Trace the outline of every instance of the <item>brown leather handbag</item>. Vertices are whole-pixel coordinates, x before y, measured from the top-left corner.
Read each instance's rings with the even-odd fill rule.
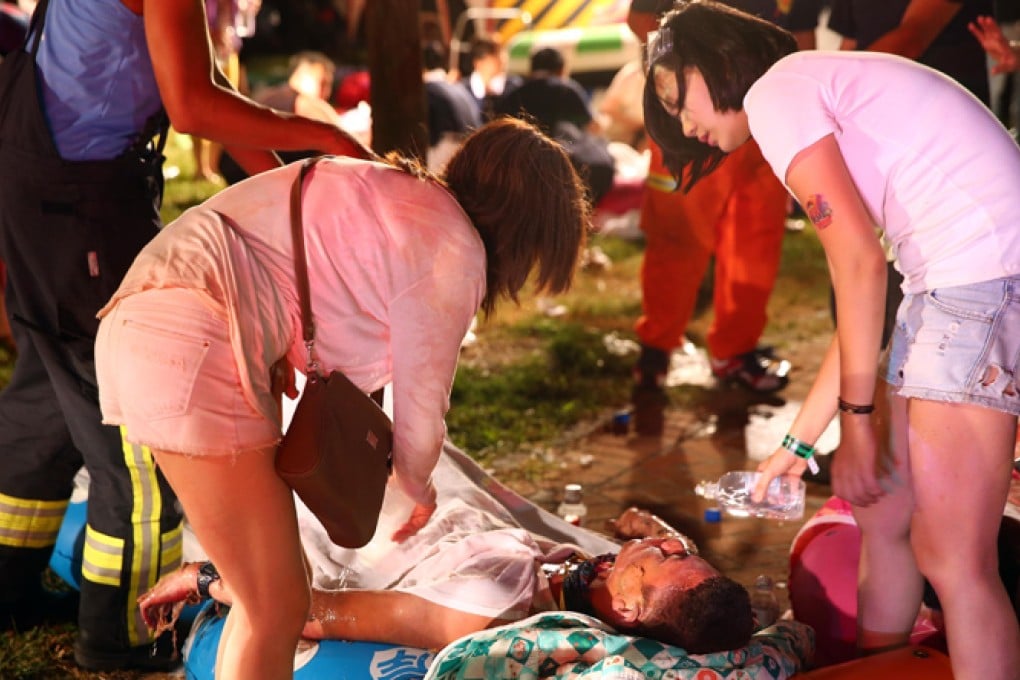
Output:
[[[358,548],[368,543],[375,533],[387,481],[392,468],[392,423],[381,407],[382,389],[368,397],[338,370],[321,377],[314,353],[315,328],[312,315],[302,223],[301,194],[304,178],[317,159],[307,159],[303,164],[291,192],[291,215],[295,268],[301,307],[303,338],[308,351],[307,382],[288,428],[278,448],[275,461],[276,470],[323,525],[332,541],[339,546]]]

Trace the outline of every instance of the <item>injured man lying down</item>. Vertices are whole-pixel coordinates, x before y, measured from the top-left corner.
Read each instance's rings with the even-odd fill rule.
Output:
[[[473,653],[499,655],[497,640],[516,640],[538,629],[547,640],[557,628],[564,638],[560,647],[577,647],[575,631],[586,631],[584,649],[532,650],[535,655],[555,655],[556,664],[594,665],[600,645],[613,661],[638,670],[649,662],[660,672],[675,666],[698,678],[697,670],[745,668],[754,678],[785,678],[802,668],[813,650],[810,629],[790,621],[758,633],[747,591],[699,557],[694,543],[653,515],[631,507],[614,524],[622,544],[569,524],[529,502],[486,475],[471,459],[448,443],[434,473],[439,507],[423,530],[400,544],[388,540],[412,504],[390,485],[375,538],[360,550],[345,549],[332,544],[314,517],[298,503],[301,531],[312,580],[312,609],[303,633],[307,638],[381,642],[438,650],[457,642],[462,662]],[[214,565],[191,561],[162,579],[138,601],[151,628],[169,628],[182,602],[194,603],[207,596],[229,606],[231,585],[218,577]],[[549,667],[548,659],[534,659],[525,664]],[[558,677],[555,669],[539,677]]]

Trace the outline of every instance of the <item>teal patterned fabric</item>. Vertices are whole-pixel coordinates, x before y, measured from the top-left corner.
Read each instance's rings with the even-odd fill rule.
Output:
[[[813,631],[806,625],[791,621],[781,621],[755,634],[747,647],[729,652],[691,656],[679,648],[653,640],[620,634],[597,619],[572,612],[546,612],[515,623],[471,634],[445,647],[431,665],[425,680],[484,680],[518,678],[522,680],[545,678],[560,680],[590,679],[645,680],[783,680],[800,671],[811,658],[814,648]]]

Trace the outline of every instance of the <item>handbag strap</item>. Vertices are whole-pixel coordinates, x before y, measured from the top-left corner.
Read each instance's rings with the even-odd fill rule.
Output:
[[[314,355],[315,328],[311,305],[310,286],[308,276],[307,261],[303,229],[302,192],[304,180],[316,162],[322,157],[306,158],[302,163],[297,177],[292,187],[290,207],[294,265],[300,306],[302,326],[302,335],[306,348],[308,360],[307,375],[319,376],[319,367]],[[384,388],[380,388],[370,395],[381,407],[383,402]]]
[[[315,329],[311,306],[306,254],[303,232],[303,225],[302,202],[301,197],[304,179],[319,158],[308,158],[302,162],[299,173],[292,187],[290,207],[294,265],[301,312],[303,339],[309,352],[309,369],[313,363],[311,352],[314,341]]]

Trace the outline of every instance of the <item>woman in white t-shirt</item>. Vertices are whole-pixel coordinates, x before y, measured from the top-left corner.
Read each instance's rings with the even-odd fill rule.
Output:
[[[935,587],[944,608],[955,677],[1016,679],[1020,670],[1020,630],[996,572],[996,532],[1006,499],[1020,400],[1020,150],[986,107],[944,75],[896,56],[868,53],[795,52],[794,38],[770,24],[708,0],[694,0],[666,15],[649,47],[650,72],[645,92],[645,124],[675,175],[697,179],[752,136],[777,175],[806,210],[825,249],[839,310],[836,334],[805,403],[783,444],[761,467],[764,473],[758,492],[778,473],[804,473],[816,440],[835,413],[840,415],[842,442],[833,464],[833,490],[851,503],[864,536],[859,578],[858,646],[868,651],[905,643],[922,597],[922,572]],[[893,245],[906,296],[900,308],[890,349],[879,366],[886,269],[877,226]]]
[[[294,268],[289,197],[300,167],[294,163],[230,187],[171,223],[141,251],[102,316],[96,347],[96,365],[104,422],[126,426],[132,444],[148,447],[181,502],[197,536],[228,581],[234,601],[218,651],[216,678],[290,678],[294,648],[309,612],[309,595],[292,492],[273,468],[281,430],[279,389],[293,390],[293,366],[307,370]],[[319,160],[304,180],[302,196],[304,238],[316,332],[315,354],[322,373],[341,370],[366,393],[392,383],[394,423],[393,480],[415,505],[391,538],[401,542],[423,527],[436,508],[432,475],[444,441],[446,414],[461,341],[477,311],[491,312],[499,298],[515,299],[534,269],[537,288],[557,292],[569,287],[590,218],[584,188],[561,147],[527,123],[504,119],[484,126],[467,139],[439,179],[412,162],[393,157],[387,163],[338,158]],[[275,379],[290,374],[289,387]]]

